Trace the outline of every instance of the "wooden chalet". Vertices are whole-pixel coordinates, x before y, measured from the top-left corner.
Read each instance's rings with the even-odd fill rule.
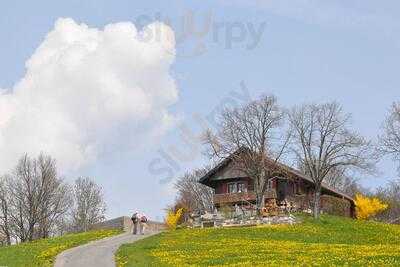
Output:
[[[278,163],[274,163],[277,170],[281,170],[280,174],[275,177],[268,182],[267,189],[264,195],[265,201],[264,205],[266,211],[271,210],[282,210],[289,209],[295,211],[304,211],[311,212],[313,207],[314,197],[314,183],[312,179],[306,175],[286,165]],[[232,158],[227,158],[201,178],[199,182],[214,189],[213,203],[217,209],[226,206],[230,207],[239,206],[247,208],[254,207],[256,199],[253,180],[237,168],[236,169]],[[322,188],[320,208],[323,213],[352,217],[355,217],[355,203],[353,198],[327,185],[323,184]]]

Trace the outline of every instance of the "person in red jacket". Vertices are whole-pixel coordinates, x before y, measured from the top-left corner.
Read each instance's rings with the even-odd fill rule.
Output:
[[[144,235],[145,230],[147,226],[147,219],[146,215],[142,214],[141,214],[138,216],[139,220],[139,234]]]

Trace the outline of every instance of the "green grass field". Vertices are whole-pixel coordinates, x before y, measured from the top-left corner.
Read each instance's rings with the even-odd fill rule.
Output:
[[[319,222],[307,217],[303,217],[304,223],[292,226],[264,226],[248,228],[200,229],[193,230],[189,229],[166,232],[132,244],[122,246],[119,250],[116,258],[119,266],[260,266],[400,266],[400,226],[369,222],[364,222],[343,218],[328,216],[323,216]]]
[[[0,266],[14,267],[15,266],[52,266],[56,256],[63,251],[89,242],[95,240],[101,239],[121,233],[121,231],[115,230],[102,230],[76,234],[71,234],[55,238],[43,239],[27,243],[5,247],[0,247]]]

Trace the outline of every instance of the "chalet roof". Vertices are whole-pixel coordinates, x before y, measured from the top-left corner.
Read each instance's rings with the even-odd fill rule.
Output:
[[[209,185],[209,182],[210,178],[214,176],[217,172],[221,170],[227,166],[232,162],[232,155],[231,155],[220,162],[220,163],[199,179],[199,182],[206,185]],[[287,172],[295,176],[312,184],[314,184],[314,182],[312,178],[301,172],[300,171],[281,163],[274,162],[274,164],[276,164],[281,168]],[[325,191],[329,193],[338,197],[344,198],[350,201],[354,204],[354,199],[350,196],[324,183],[323,182],[322,187],[323,191]],[[241,153],[238,151],[234,153]]]

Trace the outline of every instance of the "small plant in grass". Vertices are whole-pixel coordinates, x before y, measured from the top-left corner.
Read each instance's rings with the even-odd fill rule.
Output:
[[[177,225],[183,213],[183,208],[181,208],[174,212],[171,210],[168,211],[166,219],[166,223],[167,225],[170,230],[176,230]]]
[[[377,198],[371,198],[363,196],[359,194],[357,194],[355,200],[357,216],[357,219],[361,220],[365,220],[372,217],[388,208],[388,205],[384,203],[380,200]]]

